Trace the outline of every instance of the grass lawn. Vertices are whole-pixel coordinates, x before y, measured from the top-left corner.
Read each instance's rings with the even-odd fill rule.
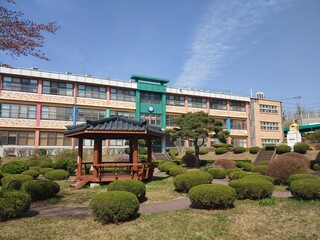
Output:
[[[258,202],[249,200],[237,201],[235,208],[226,210],[204,210],[188,209],[180,211],[165,213],[158,213],[139,217],[133,221],[117,224],[113,224],[103,225],[94,221],[91,217],[83,218],[39,218],[35,217],[12,220],[0,224],[0,239],[12,240],[23,239],[138,239],[247,239],[319,239],[320,235],[320,216],[319,212],[320,206],[320,201],[312,201],[306,202],[289,199],[277,199],[274,205],[268,206],[260,206]]]

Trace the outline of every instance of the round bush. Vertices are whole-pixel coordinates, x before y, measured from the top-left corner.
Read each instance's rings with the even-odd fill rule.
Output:
[[[260,148],[261,147],[256,146],[252,146],[249,150],[250,153],[253,154],[257,154],[259,152]]]
[[[53,168],[56,169],[61,169],[66,171],[70,174],[72,174],[74,171],[76,167],[75,166],[74,160],[73,162],[72,160],[65,158],[61,158],[59,159],[53,164]]]
[[[44,175],[46,173],[55,169],[51,168],[41,168],[40,170],[40,174]]]
[[[32,166],[31,168],[29,164],[29,170],[35,170],[39,172],[40,172],[41,168],[42,167],[36,166]]]
[[[30,180],[32,181],[27,181],[23,183],[20,190],[29,194],[30,195],[32,200],[43,200],[55,197],[58,192],[60,191],[60,186],[56,182],[45,180]]]
[[[240,179],[260,179],[268,181],[273,184],[274,184],[274,179],[269,176],[263,175],[251,174],[249,174],[244,176]]]
[[[313,170],[316,171],[320,171],[320,164],[317,163],[313,165]]]
[[[105,224],[107,223],[118,222],[129,220],[133,218],[137,215],[139,208],[139,202],[137,197],[133,193],[122,191],[112,191],[110,192],[104,192],[97,195],[91,201],[90,205],[94,219]]]
[[[214,164],[215,166],[219,166],[226,169],[230,169],[235,168],[235,165],[232,161],[228,159],[219,159],[215,161]]]
[[[18,191],[9,191],[1,190],[0,193],[0,221],[2,221],[21,216],[23,213],[29,210],[31,202],[31,200],[30,196],[26,193]]]
[[[191,171],[193,172],[189,172],[182,174],[181,174],[175,177],[173,182],[176,190],[180,192],[187,192],[193,187],[198,185],[210,183],[213,179],[212,175],[206,172],[198,171]]]
[[[144,183],[140,181],[136,180],[123,180],[119,181],[115,181],[109,184],[108,187],[108,191],[124,191],[133,193],[139,200],[139,201],[143,201],[145,199],[146,191],[146,187]]]
[[[186,149],[185,152],[185,154],[194,154],[194,149]]]
[[[189,197],[191,202],[191,206],[195,208],[206,209],[226,209],[234,206],[234,202],[237,196],[235,190],[231,187],[218,184],[205,184],[192,187],[189,192]]]
[[[161,172],[167,172],[169,168],[174,167],[172,166],[177,166],[175,163],[171,162],[166,162],[164,163],[159,165],[158,168]]]
[[[187,170],[185,168],[178,166],[174,167],[171,167],[169,170],[169,176],[171,176],[175,177],[181,174],[183,174],[187,172]]]
[[[300,199],[304,199],[308,200],[313,199],[320,199],[320,178],[309,178],[305,179],[302,179],[293,181],[290,186],[290,190],[293,196]]]
[[[14,160],[4,164],[1,168],[1,170],[3,173],[18,174],[23,173],[21,172],[25,171],[29,169],[28,163],[24,161]]]
[[[196,159],[195,155],[191,154],[186,154],[182,157],[181,162],[181,163],[188,167],[195,167],[196,165]]]
[[[11,174],[6,176],[1,179],[2,186],[2,190],[19,190],[23,182],[28,181],[33,179],[32,176],[28,175],[16,174]]]
[[[262,175],[266,175],[267,169],[267,165],[256,165],[258,166],[253,166],[251,172],[256,172],[262,174]]]
[[[175,149],[171,149],[169,152],[170,155],[178,156],[179,154],[179,152]]]
[[[267,167],[267,175],[268,175],[274,178],[276,184],[287,184],[288,177],[294,174],[304,173],[308,173],[310,171],[309,166],[309,160],[307,159],[302,155],[294,153],[286,153],[271,161]]]
[[[228,151],[227,148],[221,147],[219,147],[215,149],[215,153],[218,155],[226,153]]]
[[[307,151],[308,149],[309,151],[309,145],[304,143],[298,143],[300,144],[295,144],[294,147],[294,152],[301,153],[301,154],[305,154]]]
[[[268,150],[275,150],[277,146],[273,144],[267,144],[269,145],[265,146],[265,149]]]
[[[314,175],[308,174],[294,174],[290,176],[289,175],[288,182],[288,186],[290,186],[291,185],[293,181],[304,179],[311,179],[309,178],[316,179],[314,178],[318,179],[320,178]]]
[[[230,180],[235,180],[243,178],[244,176],[253,175],[261,175],[258,173],[253,173],[241,171],[233,171],[229,173],[227,174],[229,175],[227,175]]]
[[[212,174],[210,175],[212,175],[214,179],[222,179],[226,177],[227,171],[224,169],[222,168],[212,167],[210,168],[205,172]]]
[[[240,161],[233,161],[235,164],[237,168],[241,168],[242,169],[244,162]]]
[[[54,171],[49,171],[44,174],[44,177],[49,180],[59,180],[68,179],[69,175],[69,173],[67,171],[63,170],[52,170]]]
[[[235,147],[234,146],[233,151],[236,155],[237,154],[246,152],[246,148],[239,146]]]
[[[209,153],[209,150],[206,148],[200,148],[199,153],[199,155],[204,155]]]
[[[252,163],[243,163],[242,165],[242,169],[245,171],[250,172],[251,171],[253,167]]]
[[[28,175],[32,176],[33,179],[37,179],[40,174],[39,171],[35,170],[27,170],[23,172],[20,174]]]
[[[234,180],[229,183],[229,186],[235,189],[236,190],[238,199],[246,199],[257,200],[271,197],[273,190],[274,187],[272,183],[266,180],[259,179],[255,178],[241,178],[243,179]]]
[[[278,154],[282,154],[286,153],[291,152],[291,147],[287,145],[279,145],[278,147],[277,145],[276,152]]]

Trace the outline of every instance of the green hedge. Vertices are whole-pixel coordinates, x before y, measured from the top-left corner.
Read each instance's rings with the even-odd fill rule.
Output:
[[[218,155],[222,154],[227,153],[228,150],[226,149],[228,148],[220,147],[215,149],[215,153]]]
[[[173,182],[175,187],[176,191],[183,192],[187,192],[193,187],[198,185],[210,183],[213,179],[212,175],[208,173],[200,171],[191,171],[193,172],[189,172],[182,174],[181,174],[175,177]]]
[[[43,168],[41,169],[40,170],[40,174],[44,175],[46,173],[55,169],[51,168]]]
[[[237,196],[235,190],[231,187],[218,184],[205,184],[192,187],[189,192],[189,196],[191,203],[191,207],[195,208],[206,209],[226,209],[234,206],[234,202]]]
[[[274,184],[274,179],[270,177],[265,175],[249,174],[247,175],[242,177],[241,179],[260,179],[268,181],[273,184]]]
[[[173,167],[169,168],[169,176],[171,176],[175,177],[181,174],[183,174],[187,172],[188,171],[184,168],[179,166],[175,166],[177,167]]]
[[[23,192],[17,191],[9,191],[1,190],[0,193],[0,222],[3,221],[13,218],[21,216],[21,215],[29,210],[31,202],[31,199],[29,195]]]
[[[258,173],[253,173],[241,171],[233,171],[229,173],[227,174],[229,175],[227,175],[230,180],[235,180],[243,178],[244,176],[253,175],[261,175]]]
[[[295,144],[294,147],[294,152],[301,153],[301,154],[305,154],[309,148],[310,146],[308,144],[302,143],[298,143],[300,144]]]
[[[289,152],[291,152],[291,147],[287,145],[278,145],[276,149],[276,153],[279,154],[283,154]]]
[[[308,200],[315,199],[320,199],[320,178],[308,178],[306,179],[302,179],[293,181],[290,186],[290,190],[293,196],[300,199],[304,199]]]
[[[211,174],[212,175],[214,179],[222,179],[226,177],[227,173],[228,172],[224,169],[222,168],[213,167],[209,168],[206,172]]]
[[[314,179],[318,179],[320,178],[314,175],[308,174],[294,174],[290,176],[289,175],[288,182],[288,186],[290,186],[291,185],[293,181],[304,179],[310,179],[310,178]]]
[[[170,168],[174,166],[178,166],[174,163],[172,162],[165,162],[165,163],[158,165],[158,169],[162,172],[167,172],[169,169]]]
[[[33,179],[32,176],[28,175],[16,174],[11,174],[6,176],[1,179],[2,186],[2,190],[18,190],[20,189],[23,182],[28,181]]]
[[[267,165],[256,165],[258,166],[253,166],[251,172],[255,172],[259,173],[263,175],[266,175],[267,171]]]
[[[30,180],[32,181],[27,181],[23,183],[21,187],[21,191],[28,193],[31,197],[32,200],[43,200],[55,197],[56,195],[60,190],[60,186],[56,182],[45,180]]]
[[[238,154],[246,152],[246,148],[239,146],[233,148],[233,152],[236,154]]]
[[[194,152],[194,149],[186,149],[185,152],[185,154],[194,154],[195,150]]]
[[[72,174],[74,171],[76,167],[75,166],[74,160],[73,162],[72,160],[65,158],[61,158],[59,159],[53,164],[53,168],[55,169],[59,169],[67,171],[70,174]]]
[[[238,199],[246,199],[257,200],[271,197],[274,188],[273,184],[266,180],[264,180],[256,178],[241,178],[243,179],[234,180],[229,183],[229,186],[235,189],[236,190]]]
[[[40,174],[40,172],[36,170],[31,170],[33,169],[29,170],[31,169],[27,170],[21,173],[21,174],[28,175],[32,176],[34,178],[32,179],[37,179]]]
[[[199,153],[199,155],[204,155],[209,153],[209,150],[206,148],[200,148]]]
[[[18,160],[14,160],[4,164],[3,165],[1,168],[1,172],[6,173],[15,174],[19,174],[29,169],[29,164],[28,166],[27,162]]]
[[[140,201],[144,201],[145,199],[146,191],[146,187],[144,183],[140,181],[136,180],[123,180],[119,181],[115,181],[109,184],[108,187],[108,191],[124,191],[133,193],[139,200]]]
[[[133,193],[122,191],[113,191],[109,192],[104,192],[97,195],[92,199],[90,205],[94,219],[105,224],[108,223],[126,221],[132,219],[137,215],[139,208],[139,202],[137,197]]]
[[[251,171],[253,167],[252,163],[243,163],[242,165],[242,169],[247,172],[250,172]]]
[[[257,154],[259,152],[260,148],[261,147],[256,146],[252,146],[249,150],[250,153],[253,154]]]
[[[51,170],[53,171],[49,171],[44,174],[44,177],[49,180],[59,180],[68,179],[69,175],[69,173],[67,171],[63,170]]]

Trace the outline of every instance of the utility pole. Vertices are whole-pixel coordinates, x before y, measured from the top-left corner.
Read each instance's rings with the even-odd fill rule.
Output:
[[[298,102],[296,103],[299,105],[297,105],[299,117],[300,125],[302,125],[302,114],[301,99],[303,97],[300,96],[298,96],[293,98],[297,99]]]

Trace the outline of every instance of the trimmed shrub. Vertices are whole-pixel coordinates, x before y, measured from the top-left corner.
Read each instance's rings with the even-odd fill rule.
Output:
[[[56,182],[45,180],[30,180],[32,181],[27,181],[23,183],[21,187],[21,191],[28,193],[31,197],[32,200],[43,200],[51,198],[56,196],[56,195],[60,190],[60,186]]]
[[[23,173],[21,172],[25,171],[29,169],[27,162],[18,160],[14,160],[4,164],[1,168],[1,170],[3,173],[18,174]]]
[[[308,200],[315,199],[320,199],[320,178],[309,178],[305,179],[302,179],[293,181],[290,186],[290,190],[293,196],[300,199],[304,199]]]
[[[56,169],[61,169],[66,171],[70,174],[72,174],[74,171],[76,167],[75,168],[75,164],[72,160],[65,158],[61,158],[59,159],[53,164],[53,168]]]
[[[274,179],[269,176],[264,175],[251,174],[247,175],[246,175],[240,179],[256,179],[269,181],[270,183],[274,184]]]
[[[176,159],[172,161],[174,164],[178,166],[181,165],[181,160],[178,160]]]
[[[257,200],[271,197],[273,190],[274,187],[272,183],[266,180],[264,180],[256,178],[241,178],[243,179],[234,180],[229,183],[229,187],[230,186],[236,190],[238,199],[246,199]]]
[[[187,172],[187,170],[185,168],[178,166],[174,167],[173,167],[169,169],[169,176],[171,176],[175,177],[181,174],[183,174]]]
[[[177,150],[173,149],[171,149],[168,153],[173,161],[174,160],[177,158],[175,157],[179,155],[179,152]]]
[[[237,154],[246,152],[246,148],[239,146],[235,147],[234,146],[233,151],[236,155]]]
[[[209,153],[209,150],[206,148],[200,148],[199,153],[199,155],[204,155]]]
[[[40,170],[40,174],[44,175],[46,173],[55,169],[51,168],[43,168],[41,169]]]
[[[308,149],[309,151],[309,145],[304,143],[297,143],[299,144],[295,144],[294,147],[294,152],[301,153],[301,154],[305,154],[307,151]]]
[[[232,168],[234,169],[225,169],[227,173],[227,175],[231,172],[237,171],[241,171],[241,170],[237,168]]]
[[[226,153],[228,151],[227,148],[221,147],[215,149],[215,153],[218,155]]]
[[[318,179],[320,178],[314,175],[308,174],[294,174],[290,176],[289,175],[288,181],[288,185],[289,187],[292,183],[293,182],[297,180],[306,179],[311,179],[309,178],[316,179],[314,178]]]
[[[146,191],[146,187],[144,183],[140,181],[136,180],[122,180],[120,181],[115,181],[109,184],[108,187],[108,191],[121,191],[130,192],[132,193],[141,201],[145,200]]]
[[[182,157],[181,162],[181,163],[188,167],[195,167],[196,165],[196,159],[195,155],[191,154],[186,154]]]
[[[21,216],[23,213],[29,210],[31,202],[31,200],[30,196],[26,193],[18,191],[7,191],[1,190],[0,193],[0,221],[2,221]]]
[[[258,166],[263,165],[267,165],[271,162],[268,160],[263,160],[259,162],[258,165]]]
[[[186,149],[185,152],[185,154],[194,154],[195,150],[194,152],[194,149],[190,148],[191,149]]]
[[[265,146],[265,149],[268,150],[275,150],[277,146],[273,144],[269,144]]]
[[[206,209],[225,209],[233,207],[237,196],[235,190],[231,187],[218,184],[205,184],[192,187],[189,192],[189,196],[191,203],[191,207],[195,208]]]
[[[286,153],[271,161],[267,167],[267,175],[268,175],[274,178],[276,184],[287,184],[288,177],[294,174],[304,173],[308,173],[310,171],[309,168],[309,161],[302,155],[295,153]]]
[[[320,164],[317,163],[313,165],[313,170],[316,171],[320,171]]]
[[[158,169],[162,172],[167,172],[169,169],[170,168],[174,166],[178,166],[174,163],[172,162],[165,162],[165,163],[158,165]]]
[[[212,174],[210,175],[212,175],[214,179],[221,179],[225,178],[227,174],[226,170],[222,168],[212,167],[210,168],[205,172]]]
[[[160,165],[166,162],[163,160],[157,160],[155,161],[158,167]]]
[[[115,223],[132,219],[137,215],[139,208],[139,202],[137,197],[133,193],[122,191],[112,191],[110,192],[104,192],[97,195],[92,199],[90,205],[94,219],[104,224],[109,223],[115,222]]]
[[[213,179],[212,175],[206,172],[200,171],[191,171],[193,172],[189,172],[182,174],[181,174],[175,177],[173,182],[175,187],[176,191],[183,192],[187,192],[193,187],[198,185],[210,183]]]
[[[257,154],[259,152],[260,148],[261,147],[256,146],[252,146],[249,150],[250,153],[253,154]]]
[[[29,170],[35,170],[39,172],[40,172],[41,167],[37,166],[32,166],[31,168],[29,165]]]
[[[219,166],[226,169],[230,169],[235,168],[235,165],[232,161],[228,159],[219,159],[215,161],[214,164],[215,166]]]
[[[52,167],[53,162],[52,161],[51,157],[47,156],[33,156],[31,157],[27,160],[25,161],[28,163],[29,167],[37,166],[42,168],[45,167]]]
[[[2,190],[19,190],[23,182],[32,180],[33,179],[32,176],[28,175],[16,174],[11,174],[13,175],[8,175],[2,178],[1,180],[2,186]]]
[[[278,154],[282,154],[286,153],[291,152],[291,147],[287,145],[279,145],[278,147],[277,145],[276,152]]]
[[[239,171],[233,171],[229,173],[227,174],[229,175],[227,175],[230,180],[235,180],[243,178],[244,176],[253,175],[261,175],[258,173],[253,173],[241,171],[237,170]]]
[[[251,172],[255,172],[259,173],[263,175],[266,175],[267,173],[267,165],[256,165],[258,166],[253,166]]]
[[[252,163],[243,163],[242,165],[242,169],[245,171],[250,172],[251,171],[253,167]]]
[[[44,174],[44,177],[49,180],[59,180],[68,179],[69,175],[69,173],[67,171],[63,170],[51,170],[53,171],[49,171]]]
[[[32,176],[33,179],[37,179],[40,174],[39,171],[33,170],[28,170],[23,172],[20,174],[28,175]]]

